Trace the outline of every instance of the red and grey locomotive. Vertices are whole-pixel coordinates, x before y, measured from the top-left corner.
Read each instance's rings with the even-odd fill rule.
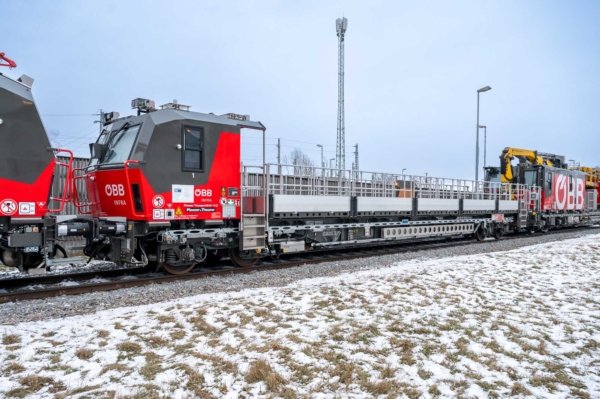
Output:
[[[33,79],[25,75],[16,80],[0,73],[0,137],[2,141],[0,148],[0,260],[6,265],[19,268],[34,268],[43,264],[45,257],[52,257],[61,246],[54,246],[55,230],[47,227],[46,221],[50,215],[60,212],[68,199],[69,187],[65,187],[60,198],[50,198],[51,188],[57,166],[66,168],[66,174],[70,173],[72,155],[70,151],[51,148],[49,140],[43,125],[31,92]],[[67,163],[57,163],[55,154],[59,152],[69,154]],[[5,59],[4,54],[0,52],[0,60]],[[11,61],[8,66],[16,67],[15,63]]]
[[[92,156],[91,164],[76,177],[85,179],[89,203],[78,205],[81,210],[90,214],[95,222],[93,227],[87,230],[90,244],[85,251],[88,256],[105,257],[110,253],[110,260],[120,263],[135,264],[158,263],[172,273],[186,272],[197,263],[205,260],[209,254],[233,248],[240,218],[240,131],[245,128],[263,130],[264,126],[244,115],[228,114],[222,116],[192,112],[185,106],[173,102],[156,110],[151,100],[137,99],[132,102],[139,115],[108,121],[97,142],[90,145]],[[88,222],[84,218],[65,226],[62,231],[82,230]]]

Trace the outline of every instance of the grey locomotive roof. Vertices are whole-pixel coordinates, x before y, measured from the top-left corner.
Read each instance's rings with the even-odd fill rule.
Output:
[[[115,121],[115,126],[119,126],[123,123],[128,122],[135,123],[144,121],[146,118],[150,118],[153,123],[157,125],[175,120],[195,120],[205,122],[221,124],[261,130],[265,129],[261,122],[247,121],[242,121],[218,115],[187,111],[183,111],[174,109],[162,109],[138,116],[120,118]]]

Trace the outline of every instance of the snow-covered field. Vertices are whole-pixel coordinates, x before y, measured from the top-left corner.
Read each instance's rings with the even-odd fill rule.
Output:
[[[254,397],[312,398],[475,397],[524,396],[541,397],[600,397],[600,234],[577,239],[523,248],[508,252],[399,263],[392,267],[327,278],[305,280],[282,288],[266,288],[235,293],[196,296],[165,303],[107,311],[88,316],[0,327],[0,396],[13,397],[219,398]]]

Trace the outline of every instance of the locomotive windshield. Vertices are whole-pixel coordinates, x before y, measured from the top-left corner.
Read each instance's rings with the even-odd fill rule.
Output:
[[[141,125],[136,125],[123,128],[114,133],[108,137],[107,148],[105,155],[101,158],[100,164],[113,163],[118,163],[127,161],[129,159]]]

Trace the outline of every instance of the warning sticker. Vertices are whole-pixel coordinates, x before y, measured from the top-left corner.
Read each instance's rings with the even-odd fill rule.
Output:
[[[169,220],[173,220],[175,217],[174,212],[175,214],[174,210],[170,209],[166,209],[168,210],[165,210],[165,219]]]
[[[161,195],[155,195],[152,200],[153,206],[156,208],[161,208],[164,206],[165,202],[164,197]]]
[[[175,215],[178,216],[182,216],[183,214],[183,213],[180,207],[178,206],[175,212]]]
[[[164,219],[165,217],[165,211],[162,209],[154,209],[153,212],[153,219]]]
[[[35,215],[35,203],[33,202],[20,202],[19,205],[19,214],[22,215]]]
[[[1,202],[0,203],[0,212],[6,215],[11,215],[17,212],[17,205],[15,201],[11,199],[6,199]]]

